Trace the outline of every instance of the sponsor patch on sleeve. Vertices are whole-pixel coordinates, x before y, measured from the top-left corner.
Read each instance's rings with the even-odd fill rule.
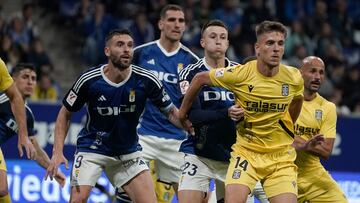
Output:
[[[184,95],[187,91],[189,87],[189,82],[185,80],[185,81],[180,82],[180,85],[181,93]]]
[[[224,74],[224,68],[220,68],[220,69],[215,70],[215,77],[222,77]]]
[[[70,91],[70,92],[67,97],[66,99],[67,103],[71,106],[73,106],[73,105],[75,102],[77,98],[77,94],[71,90]]]

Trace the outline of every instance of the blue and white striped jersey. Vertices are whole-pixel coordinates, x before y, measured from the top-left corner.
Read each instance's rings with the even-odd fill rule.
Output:
[[[176,50],[170,53],[165,50],[160,44],[158,40],[136,47],[134,50],[134,56],[133,63],[154,73],[163,83],[165,89],[168,93],[173,103],[179,108],[180,104],[179,100],[181,96],[178,84],[178,72],[189,64],[195,63],[199,58],[186,47],[182,45]],[[183,130],[178,128],[168,121],[165,116],[161,114],[155,106],[147,101],[145,111],[140,121],[140,125],[138,127],[138,135],[148,135],[171,139],[183,140],[186,136],[186,132]]]
[[[195,136],[190,136],[181,144],[180,151],[185,153],[197,155],[219,161],[229,161],[232,143],[233,145],[236,140],[236,131],[235,122],[228,117],[228,108],[234,105],[234,94],[231,92],[223,88],[217,87],[204,86],[200,91],[189,112],[189,118],[195,129]],[[210,66],[206,63],[205,58],[201,58],[197,63],[189,65],[179,73],[180,81],[180,87],[183,94],[185,94],[188,87],[191,81],[197,73],[210,70]],[[227,67],[237,65],[238,63],[231,61],[226,58],[225,65]]]
[[[17,135],[18,129],[18,127],[16,123],[15,118],[12,111],[10,102],[8,97],[3,93],[0,96],[0,145],[4,143],[9,139],[14,136]],[[32,136],[36,134],[36,130],[34,128],[34,116],[30,108],[25,103],[25,109],[27,125],[28,135]]]
[[[164,112],[169,111],[173,106],[168,95],[164,89],[162,84],[153,73],[142,68],[132,65],[129,68],[131,69],[128,77],[120,83],[116,84],[107,79],[104,73],[105,64],[85,71],[76,81],[63,100],[64,105],[70,112],[78,111],[85,103],[87,110],[87,117],[85,126],[78,135],[77,142],[77,151],[90,152],[97,153],[109,156],[115,156],[132,153],[141,149],[136,131],[136,127],[138,124],[139,118],[143,111],[147,100],[148,100],[157,108]]]

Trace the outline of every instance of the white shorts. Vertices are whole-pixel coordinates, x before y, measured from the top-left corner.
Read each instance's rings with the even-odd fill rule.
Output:
[[[216,190],[216,196],[217,200],[223,199],[225,195],[225,180],[227,171],[229,164],[224,162],[208,159],[203,157],[190,154],[186,154],[184,159],[185,161],[182,170],[182,174],[179,183],[179,187],[178,191],[183,190],[193,190],[207,192],[209,191],[210,180],[213,179],[215,180]],[[261,182],[257,182],[252,194],[249,195],[247,202],[248,203],[254,202],[254,196],[256,197],[263,203],[267,201],[266,196],[260,183]]]
[[[141,172],[149,169],[145,161],[141,156],[141,152],[140,151],[129,154],[111,157],[95,153],[84,152],[80,152],[75,155],[75,157],[72,169],[71,182],[71,186],[87,185],[94,186],[99,178],[103,170],[105,174],[114,187],[121,187]]]
[[[190,154],[186,154],[184,159],[185,161],[182,170],[182,174],[179,183],[179,190],[195,190],[199,191],[208,192],[210,184],[211,179],[215,179],[216,187],[216,194],[218,200],[224,198],[224,193],[225,187],[224,189],[225,184],[224,184],[227,171],[229,164],[225,162],[217,161],[198,156]]]
[[[173,139],[169,139],[161,138],[154,136],[147,136],[139,135],[139,142],[143,149],[142,154],[145,160],[148,162],[151,160],[155,160],[155,169],[158,179],[164,182],[171,183],[178,183],[181,173],[181,167],[184,161],[184,153],[178,151],[182,141]]]

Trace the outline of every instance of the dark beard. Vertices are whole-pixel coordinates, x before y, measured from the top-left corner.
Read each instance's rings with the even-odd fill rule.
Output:
[[[110,56],[110,60],[114,66],[116,68],[120,70],[124,70],[128,68],[130,65],[131,64],[126,64],[121,62],[121,60],[116,60],[116,57],[112,56]]]

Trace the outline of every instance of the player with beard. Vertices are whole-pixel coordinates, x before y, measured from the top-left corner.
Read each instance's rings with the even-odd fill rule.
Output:
[[[300,115],[295,124],[295,141],[293,145],[297,150],[297,155],[295,163],[298,167],[298,202],[331,202],[344,203],[348,202],[346,198],[338,185],[335,181],[322,165],[319,158],[328,159],[331,154],[336,136],[336,106],[317,93],[325,79],[325,64],[321,58],[314,56],[309,56],[304,59],[300,69],[304,82],[304,101]],[[323,139],[318,139],[320,135]]]
[[[154,74],[140,67],[131,64],[133,53],[133,38],[128,30],[113,30],[107,35],[104,51],[109,60],[107,64],[97,66],[86,71],[77,79],[63,100],[63,105],[59,112],[55,127],[55,137],[52,160],[45,176],[52,179],[60,164],[64,164],[68,169],[68,162],[63,153],[64,141],[68,130],[72,112],[79,111],[86,103],[87,117],[85,126],[79,133],[77,141],[77,150],[72,169],[70,202],[86,202],[92,190],[103,170],[113,186],[124,190],[134,202],[140,202],[153,203],[157,202],[154,188],[148,167],[142,157],[136,131],[136,126],[145,106],[146,101],[150,100],[173,124],[181,128],[183,127],[179,122],[177,115],[178,110],[172,103],[162,84]]]

